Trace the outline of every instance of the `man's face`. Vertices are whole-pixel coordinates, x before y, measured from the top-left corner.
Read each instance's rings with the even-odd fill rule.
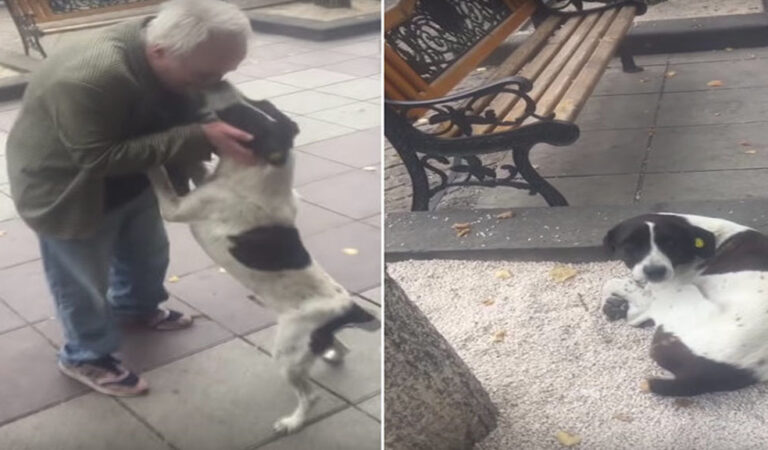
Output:
[[[147,56],[151,67],[164,86],[175,92],[197,91],[220,81],[225,74],[236,69],[245,57],[247,49],[247,43],[243,39],[233,36],[212,36],[194,49],[189,55],[181,57],[170,54],[164,49],[153,45],[147,49]]]

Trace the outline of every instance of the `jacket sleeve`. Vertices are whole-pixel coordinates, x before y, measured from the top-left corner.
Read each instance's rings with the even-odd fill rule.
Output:
[[[108,176],[142,172],[152,167],[167,163],[183,163],[208,159],[214,149],[204,134],[200,124],[177,126],[165,131],[127,139],[124,138],[124,128],[130,119],[129,99],[119,97],[131,95],[123,91],[109,89],[118,93],[110,95],[97,87],[77,81],[61,81],[46,93],[46,102],[59,138],[77,165],[97,175]]]

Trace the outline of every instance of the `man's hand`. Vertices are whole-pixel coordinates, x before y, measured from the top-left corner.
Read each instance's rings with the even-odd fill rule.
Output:
[[[203,130],[207,138],[218,151],[218,154],[223,157],[230,157],[242,164],[253,165],[259,162],[253,151],[242,145],[249,142],[254,139],[251,134],[234,127],[222,121],[215,121],[202,124]]]

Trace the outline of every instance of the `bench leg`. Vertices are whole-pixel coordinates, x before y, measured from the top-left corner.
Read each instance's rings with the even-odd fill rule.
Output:
[[[644,69],[641,67],[636,65],[634,58],[631,53],[625,50],[620,51],[620,55],[623,71],[626,73],[635,73],[642,72]]]
[[[525,147],[517,147],[513,149],[513,160],[520,174],[531,187],[532,192],[541,194],[549,206],[568,206],[568,203],[564,196],[553,186],[540,176],[530,162],[529,155],[531,146]]]
[[[409,174],[412,186],[412,200],[411,211],[425,211],[429,210],[430,198],[430,190],[429,181],[424,167],[418,157],[414,152],[397,150]]]

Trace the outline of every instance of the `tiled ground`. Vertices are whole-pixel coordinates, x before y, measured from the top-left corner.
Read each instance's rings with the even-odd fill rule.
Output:
[[[564,147],[536,146],[531,153],[532,162],[566,197],[572,205],[604,205],[683,200],[725,200],[767,195],[765,188],[768,176],[768,81],[764,75],[768,69],[768,47],[694,53],[644,56],[637,59],[646,71],[635,74],[622,73],[616,61],[608,70],[577,120],[583,134],[574,145]],[[443,199],[438,208],[546,206],[542,198],[508,188],[488,189],[470,189],[453,191]],[[406,210],[409,206],[407,179],[398,158],[391,148],[385,151],[387,210]],[[721,87],[711,87],[706,84],[714,80],[722,81]]]
[[[180,279],[168,285],[174,306],[199,316],[190,330],[171,333],[126,332],[122,356],[131,365],[144,372],[153,387],[150,396],[119,401],[95,394],[57,373],[54,354],[62,336],[44,280],[35,237],[18,219],[9,195],[5,167],[5,139],[20,106],[18,102],[0,103],[0,380],[0,449],[96,448],[155,449],[379,449],[380,435],[380,334],[346,330],[341,338],[353,349],[343,367],[331,367],[319,362],[312,375],[323,396],[313,414],[313,423],[296,435],[276,439],[270,428],[274,420],[294,407],[294,396],[268,356],[275,315],[248,299],[248,292],[218,270],[196,244],[184,224],[168,224],[172,248],[170,275]],[[230,79],[253,97],[271,99],[297,121],[302,129],[298,140],[296,186],[303,198],[299,215],[299,227],[309,249],[334,277],[351,290],[362,305],[380,314],[380,130],[378,33],[331,42],[315,42],[255,33],[249,58]],[[341,249],[358,248],[358,255],[346,255]]]

